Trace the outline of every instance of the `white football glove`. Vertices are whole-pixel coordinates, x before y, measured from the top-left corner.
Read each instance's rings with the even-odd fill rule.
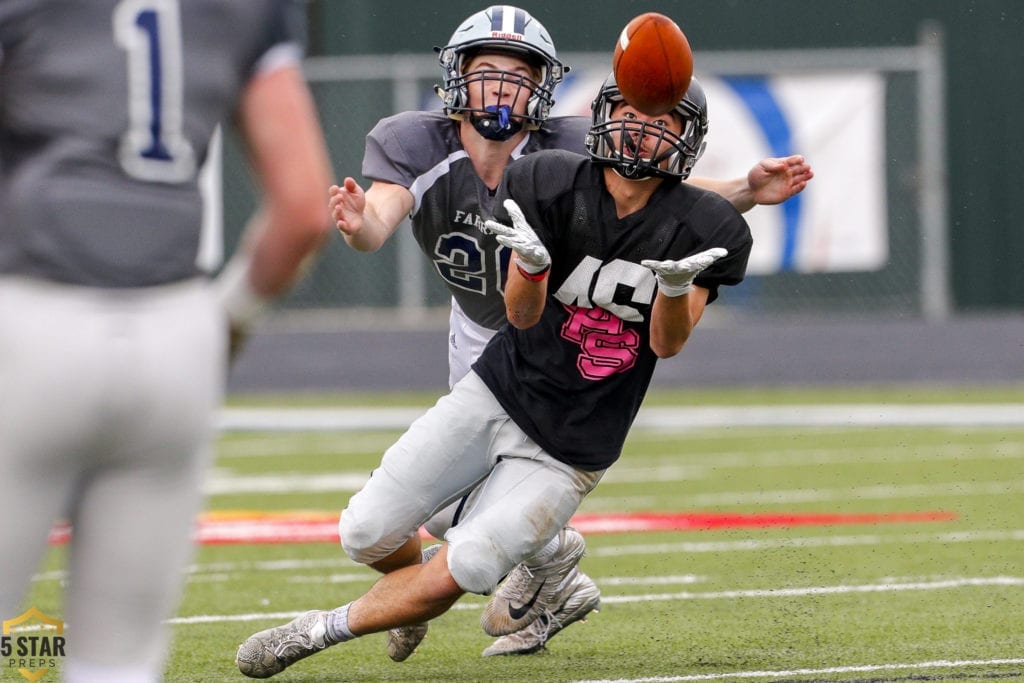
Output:
[[[692,290],[693,282],[696,276],[701,272],[728,253],[725,248],[712,248],[679,260],[667,260],[661,261],[646,259],[641,261],[641,265],[651,269],[656,275],[659,290],[667,297],[676,297],[685,294]]]
[[[496,235],[497,242],[514,250],[518,256],[518,265],[524,271],[530,274],[538,274],[548,269],[551,264],[549,252],[526,220],[522,211],[513,199],[506,199],[503,203],[512,221],[512,227],[488,219],[483,226],[483,232]]]

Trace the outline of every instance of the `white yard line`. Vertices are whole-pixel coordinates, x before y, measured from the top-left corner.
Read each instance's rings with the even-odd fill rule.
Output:
[[[829,405],[667,407],[646,407],[641,409],[635,423],[637,428],[683,430],[716,427],[815,426],[822,427],[888,426],[931,426],[940,427],[993,426],[1024,427],[1024,404],[837,404]],[[416,418],[424,413],[425,408],[225,408],[220,413],[216,426],[223,432],[256,431],[315,431],[404,430]]]
[[[814,586],[805,587],[701,592],[685,591],[681,592],[618,596],[601,595],[601,602],[609,604],[619,604],[674,601],[793,597],[872,593],[940,590],[976,587],[1006,586],[1015,587],[1024,586],[1024,578],[1016,577],[989,577],[985,578],[962,578],[925,582],[888,582],[864,585]]]
[[[927,485],[921,484],[889,485],[832,489],[813,488],[808,489],[703,493],[674,493],[682,505],[688,508],[698,508],[706,506],[749,504],[784,504],[856,500],[884,500],[889,499],[1015,495],[1024,492],[1024,481],[991,481],[987,482],[954,482]],[[586,512],[597,512],[605,510],[640,509],[653,506],[657,499],[651,496],[616,496],[606,489],[600,489],[587,497],[581,511]]]
[[[792,503],[862,499],[884,499],[910,497],[1004,495],[1024,492],[1024,481],[1000,481],[985,482],[951,482],[939,484],[901,484],[851,488],[778,490],[685,494],[683,498],[688,506],[730,504]],[[237,475],[222,468],[214,468],[207,476],[203,489],[206,495],[264,494],[282,494],[320,492],[356,492],[363,486],[369,477],[369,472],[299,473],[284,472],[264,475]],[[615,502],[612,508],[620,509],[628,503],[633,507],[645,507],[641,502],[651,500],[646,496],[636,499],[613,494],[606,487],[615,484],[657,483],[673,481],[694,481],[705,477],[695,476],[706,470],[683,467],[636,470],[622,465],[622,476],[613,476],[614,469],[602,483],[607,486],[586,498],[586,509],[607,507],[602,501],[609,499]]]
[[[369,472],[351,473],[319,473],[315,474],[281,473],[269,475],[233,475],[217,467],[209,473],[204,483],[203,490],[206,495],[219,495],[260,493],[279,494],[320,492],[355,492],[364,486],[369,476]]]
[[[766,539],[753,539],[734,541],[695,541],[674,543],[622,545],[602,547],[588,547],[587,554],[592,557],[651,554],[729,552],[743,552],[791,548],[860,546],[892,544],[949,544],[954,543],[1024,541],[1024,530],[990,531],[875,535],[815,536],[809,537]]]
[[[679,494],[688,506],[747,504],[776,504],[850,500],[948,496],[952,497],[1006,495],[1024,492],[1024,481],[992,481],[988,482],[952,482],[941,484],[910,484],[830,489],[815,488],[808,489]],[[369,477],[369,473],[344,473],[310,474],[282,473],[271,475],[253,475],[237,476],[216,468],[204,483],[203,491],[207,495],[227,495],[260,493],[279,494],[328,492],[355,492],[361,488]],[[613,495],[609,490],[599,490],[586,499],[585,509],[591,510],[608,508],[602,501],[611,500],[611,509],[620,509],[624,506],[643,507],[642,502],[653,500],[646,496],[638,498]],[[639,477],[609,478],[604,484],[679,481],[695,481],[692,472],[680,470],[673,475],[667,471],[658,477],[643,478]]]
[[[927,582],[889,582],[874,584],[823,586],[746,590],[719,591],[702,593],[689,591],[640,595],[612,595],[602,594],[602,602],[619,604],[640,602],[706,600],[730,600],[742,598],[792,598],[863,593],[877,593],[960,589],[980,587],[1024,587],[1024,577],[970,577]],[[169,619],[167,623],[175,625],[186,625],[208,623],[243,622],[261,620],[281,620],[294,618],[303,611],[289,612],[253,613],[229,615],[200,615]],[[482,600],[455,603],[452,610],[481,610],[485,604]]]
[[[217,455],[218,459],[310,455],[332,455],[343,456],[352,454],[383,453],[396,439],[391,432],[371,432],[363,433],[341,432],[282,432],[269,438],[266,432],[253,434],[236,434],[221,440],[217,447]]]
[[[573,683],[678,683],[692,681],[786,677],[888,671],[900,671],[930,669],[953,669],[1015,665],[1024,664],[1024,659],[1011,659],[969,660],[943,660],[913,663],[896,663],[869,665],[833,667],[814,669],[807,668],[802,669],[763,671],[747,671],[713,674],[700,674],[677,676],[665,676],[634,678],[581,680]]]
[[[837,445],[825,448],[809,448],[797,445],[784,449],[762,449],[738,451],[693,450],[687,446],[686,452],[650,456],[642,453],[630,452],[623,456],[633,469],[634,465],[647,468],[679,466],[680,455],[685,456],[686,466],[723,468],[768,467],[796,467],[810,465],[851,464],[897,464],[909,462],[1016,460],[1024,458],[1024,441],[1007,440],[1002,433],[993,433],[991,442],[983,443],[974,430],[970,443],[918,444],[908,447],[890,443],[883,445]],[[642,437],[644,445],[659,441],[671,444],[679,444],[679,435],[651,440],[649,433]]]

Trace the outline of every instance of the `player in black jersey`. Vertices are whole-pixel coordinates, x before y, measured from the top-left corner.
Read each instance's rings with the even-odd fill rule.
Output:
[[[701,153],[707,127],[706,100],[696,80],[674,111],[661,117],[646,116],[624,102],[611,76],[594,102],[587,157],[563,151],[540,151],[510,165],[499,195],[502,222],[487,221],[484,228],[513,252],[505,295],[509,323],[498,331],[468,374],[389,449],[363,489],[352,497],[339,522],[343,546],[352,559],[388,571],[362,598],[330,611],[310,611],[285,625],[255,634],[240,647],[238,662],[247,675],[265,678],[326,647],[366,634],[427,621],[447,611],[465,591],[487,595],[516,564],[533,555],[566,524],[617,457],[646,392],[657,360],[678,354],[721,285],[735,285],[743,279],[752,242],[747,224],[733,206],[716,194],[681,183]],[[421,552],[417,529],[438,509],[476,487],[479,492],[475,504],[426,563],[410,564],[407,556]]]
[[[473,368],[516,423],[551,456],[586,471],[603,470],[614,462],[645,392],[656,360],[678,354],[707,304],[718,296],[718,286],[737,284],[743,277],[752,242],[746,223],[730,204],[716,195],[675,181],[689,173],[702,150],[706,123],[704,92],[696,79],[672,115],[650,118],[624,102],[611,76],[594,102],[594,122],[587,139],[591,158],[555,151],[531,156],[510,167],[502,189],[503,209],[498,214],[512,225],[487,222],[499,241],[516,251],[505,294],[509,326],[500,331]],[[648,269],[656,272],[659,295],[654,297],[655,280]]]
[[[408,215],[416,241],[452,294],[449,339],[450,386],[463,377],[505,318],[503,295],[510,250],[481,228],[496,209],[495,192],[506,166],[513,160],[550,148],[586,153],[584,141],[591,122],[583,116],[549,117],[556,87],[568,69],[558,59],[554,43],[542,24],[524,10],[506,5],[496,5],[466,18],[438,54],[443,71],[443,112],[404,112],[381,120],[367,136],[362,171],[373,183],[365,192],[351,177],[331,190],[330,203],[337,225],[349,245],[360,251],[378,250]],[[534,562],[517,568],[506,587],[513,593],[528,589],[532,582],[547,582],[529,615],[534,618],[546,608],[565,626],[597,606],[598,587],[576,567],[584,549],[583,538],[571,528],[551,541]],[[776,204],[801,191],[813,174],[801,156],[765,160],[753,166],[747,177],[728,180],[693,178],[686,181],[716,191],[744,211],[758,203]],[[398,662],[409,656],[426,632],[424,624],[388,633],[388,654]],[[524,630],[519,637],[496,642],[485,654],[535,651],[548,639]],[[462,507],[457,503],[432,519],[427,529],[440,538]],[[490,624],[488,630],[506,632],[510,624]],[[525,628],[529,622],[522,618],[514,620]]]

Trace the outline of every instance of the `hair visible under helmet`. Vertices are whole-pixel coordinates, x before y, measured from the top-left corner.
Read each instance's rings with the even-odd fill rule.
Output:
[[[592,105],[592,126],[586,138],[586,146],[593,159],[600,163],[612,165],[619,174],[627,178],[636,179],[656,176],[686,179],[690,174],[693,167],[704,151],[704,138],[708,130],[708,121],[706,96],[700,83],[694,77],[684,96],[672,111],[682,118],[683,129],[678,135],[664,127],[634,119],[611,119],[612,110],[620,103],[625,101],[617,85],[614,74],[609,74]],[[649,157],[640,157],[631,141],[642,136],[648,136],[658,139]],[[612,132],[619,132],[619,142],[615,142]]]
[[[554,44],[544,26],[524,10],[508,5],[496,5],[470,16],[455,31],[446,47],[438,48],[440,63],[444,71],[444,86],[436,88],[444,103],[444,112],[451,118],[470,121],[483,137],[495,140],[506,140],[523,129],[538,129],[547,118],[553,103],[553,90],[569,69],[557,60]],[[514,115],[512,107],[506,105],[477,108],[469,108],[469,89],[474,86],[484,88],[485,81],[500,80],[515,89],[514,103],[521,97],[527,97],[526,115]],[[539,71],[539,80],[534,80],[516,73],[488,69],[465,75],[464,70],[473,57],[481,53],[509,54],[524,59]]]

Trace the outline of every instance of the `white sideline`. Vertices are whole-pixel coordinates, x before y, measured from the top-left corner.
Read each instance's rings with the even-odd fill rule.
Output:
[[[1024,586],[1024,578],[999,576],[984,578],[962,578],[938,581],[922,582],[889,582],[878,584],[856,585],[816,586],[795,588],[780,588],[699,592],[690,591],[636,595],[601,596],[602,602],[609,604],[686,600],[710,600],[748,598],[796,597],[866,593],[899,592],[949,589],[992,586]]]
[[[1024,404],[846,404],[826,405],[666,407],[642,407],[634,424],[637,428],[678,430],[721,427],[814,426],[823,427],[894,426],[968,427],[989,426],[1024,426]],[[427,408],[303,408],[268,407],[264,408],[223,408],[219,415],[216,426],[223,432],[268,431],[322,431],[403,430]]]
[[[989,660],[943,660],[914,663],[900,663],[834,667],[815,669],[804,669],[736,672],[716,674],[697,674],[693,675],[613,679],[592,679],[575,681],[572,683],[672,683],[692,681],[785,677],[795,676],[873,672],[890,670],[894,671],[936,668],[952,669],[969,667],[988,666],[1017,665],[1024,664],[1024,659],[993,659]]]
[[[724,591],[702,593],[696,592],[685,592],[641,595],[602,596],[602,601],[612,603],[709,599],[713,600],[747,598],[823,596],[844,594],[938,590],[994,586],[1024,587],[1024,577],[989,577],[961,578],[928,582],[889,582],[877,584],[847,585]],[[200,615],[168,619],[165,623],[175,625],[293,619],[304,611],[254,613],[227,615]],[[458,611],[483,609],[483,601],[458,602],[450,609]]]

